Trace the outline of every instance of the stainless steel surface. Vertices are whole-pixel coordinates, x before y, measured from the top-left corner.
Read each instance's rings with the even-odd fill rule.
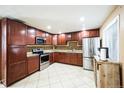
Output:
[[[40,70],[42,70],[46,68],[50,65],[49,58],[49,54],[47,52],[46,54],[40,55]]]
[[[83,68],[87,70],[93,70],[93,58],[83,58],[83,65],[84,67]]]
[[[99,53],[98,49],[100,46],[100,39],[97,37],[93,38],[83,38],[82,42],[83,40],[83,68],[89,70],[93,70],[93,59],[94,55],[98,55],[98,51]]]

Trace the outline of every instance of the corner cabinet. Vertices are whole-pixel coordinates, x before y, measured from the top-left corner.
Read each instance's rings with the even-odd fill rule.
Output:
[[[60,34],[58,35],[57,36],[57,44],[60,45],[66,45],[67,44],[66,39],[66,35],[64,34]]]
[[[26,25],[20,22],[15,21],[10,19],[4,18],[6,19],[2,19],[1,23],[2,33],[2,50],[1,52],[2,56],[1,60],[2,58],[2,83],[6,86],[8,86],[17,81],[23,78],[27,75],[27,65],[26,58],[27,60],[26,53],[27,52],[26,45]]]
[[[80,53],[71,53],[59,52],[55,52],[53,55],[53,59],[54,57],[53,62],[58,62],[66,64],[75,65],[79,66],[83,66],[82,54]]]

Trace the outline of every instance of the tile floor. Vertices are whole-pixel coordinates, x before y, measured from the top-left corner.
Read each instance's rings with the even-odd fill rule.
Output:
[[[10,88],[95,88],[94,77],[93,72],[91,71],[83,70],[83,68],[81,67],[69,65],[57,63],[55,63],[51,65],[47,68],[41,71],[37,72],[22,80],[10,86]],[[0,87],[3,88],[4,88],[4,86],[0,84]]]

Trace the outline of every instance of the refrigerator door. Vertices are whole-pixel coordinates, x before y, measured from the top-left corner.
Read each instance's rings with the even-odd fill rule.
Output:
[[[86,57],[93,57],[93,56],[98,54],[98,49],[100,46],[100,40],[97,36],[96,38],[84,38],[83,41],[83,56]]]
[[[83,41],[83,56],[86,57],[93,57],[93,38],[84,38]]]
[[[97,37],[95,38],[94,39],[94,55],[98,55],[99,53],[98,48],[100,48],[100,39],[101,38]]]
[[[83,58],[83,69],[87,70],[91,70],[92,72],[93,68],[93,58]]]

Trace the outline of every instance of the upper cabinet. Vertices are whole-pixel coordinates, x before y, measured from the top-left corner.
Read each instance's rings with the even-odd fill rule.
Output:
[[[78,33],[79,38],[78,43],[80,45],[82,45],[82,41],[83,35],[83,31],[79,32]]]
[[[79,39],[79,33],[77,32],[73,32],[71,35],[71,40],[74,41],[78,41]]]
[[[53,38],[51,34],[47,33],[46,32],[45,37],[46,41],[45,44],[52,45],[53,39],[51,38]]]
[[[59,34],[57,37],[57,44],[60,45],[66,45],[66,34]]]
[[[71,41],[72,39],[72,34],[70,33],[66,33],[66,39],[67,41]]]
[[[14,21],[12,20],[8,20],[8,45],[26,45],[26,25],[21,23],[21,22]]]
[[[28,26],[27,29],[27,44],[35,44],[35,40],[36,30],[33,28]]]
[[[53,39],[52,37],[53,41],[52,40],[53,44],[53,45],[57,45],[57,35],[53,35]]]
[[[43,37],[44,39],[45,35],[45,32],[44,32],[40,30],[36,30],[36,36]]]
[[[83,31],[83,37],[98,37],[99,35],[99,29],[92,29],[94,30]]]

